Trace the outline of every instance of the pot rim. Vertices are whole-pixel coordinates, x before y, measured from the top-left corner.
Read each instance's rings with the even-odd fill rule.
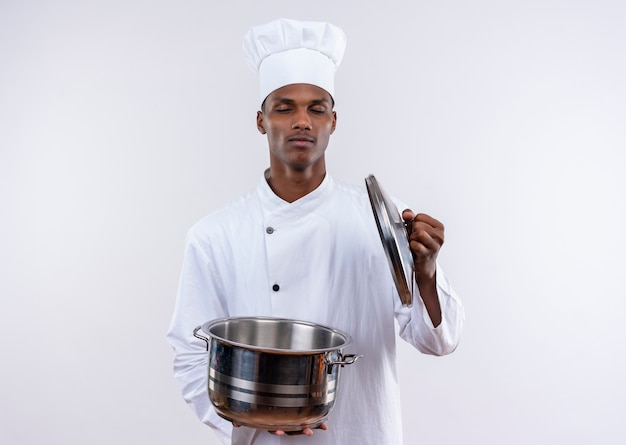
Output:
[[[321,324],[308,321],[280,317],[262,316],[239,316],[235,317],[224,317],[208,321],[202,324],[201,328],[204,333],[213,339],[221,343],[254,351],[276,353],[287,355],[313,355],[333,351],[341,350],[352,344],[352,337],[348,334],[340,330]],[[254,320],[274,322],[288,322],[292,324],[297,324],[304,325],[325,330],[341,336],[345,340],[343,344],[338,346],[315,349],[294,349],[274,348],[258,346],[233,341],[210,332],[212,327],[230,321],[236,321],[238,320]]]

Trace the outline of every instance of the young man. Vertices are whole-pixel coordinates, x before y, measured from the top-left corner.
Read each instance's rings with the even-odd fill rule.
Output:
[[[452,352],[458,344],[463,322],[463,308],[435,260],[444,240],[444,226],[433,217],[404,210],[403,217],[411,226],[410,247],[414,257],[416,283],[412,308],[402,307],[389,270],[365,188],[348,185],[335,180],[326,172],[325,151],[337,123],[334,106],[334,72],[344,53],[345,37],[341,30],[331,24],[280,19],[251,29],[244,40],[244,49],[253,68],[259,72],[261,109],[257,114],[257,128],[268,140],[270,164],[258,186],[246,195],[201,220],[189,232],[177,301],[168,339],[175,351],[175,374],[185,398],[202,421],[214,428],[225,443],[242,444],[402,444],[402,433],[399,390],[397,382],[394,319],[400,325],[400,336],[425,354],[443,355]],[[207,392],[207,347],[192,336],[193,328],[218,317],[273,316],[314,322],[338,329],[353,337],[352,351],[365,357],[343,372],[333,412],[319,432],[306,429],[297,435],[234,426],[218,416],[210,404]]]

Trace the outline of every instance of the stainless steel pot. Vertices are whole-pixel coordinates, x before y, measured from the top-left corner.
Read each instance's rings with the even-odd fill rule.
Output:
[[[219,319],[205,323],[194,330],[194,336],[206,341],[209,354],[208,373],[208,391],[211,402],[220,416],[232,422],[259,429],[291,431],[317,427],[328,417],[334,405],[341,367],[354,363],[361,356],[342,353],[342,349],[348,346],[352,341],[350,336],[335,329],[304,321],[265,317],[240,317]],[[199,335],[200,329],[210,338]]]

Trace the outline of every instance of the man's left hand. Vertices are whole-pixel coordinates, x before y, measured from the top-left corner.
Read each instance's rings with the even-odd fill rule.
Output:
[[[430,281],[434,279],[436,271],[436,260],[440,249],[444,242],[444,227],[441,222],[426,214],[421,213],[416,215],[409,209],[402,211],[402,217],[407,225],[409,236],[409,245],[413,254],[416,278],[417,281]]]

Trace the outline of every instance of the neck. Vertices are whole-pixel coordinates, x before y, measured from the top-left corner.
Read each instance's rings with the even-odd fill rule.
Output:
[[[321,184],[325,177],[326,173],[325,168],[315,169],[296,170],[275,168],[274,166],[270,166],[269,172],[269,176],[266,178],[270,187],[276,195],[285,201],[291,203],[307,195],[317,188]]]

